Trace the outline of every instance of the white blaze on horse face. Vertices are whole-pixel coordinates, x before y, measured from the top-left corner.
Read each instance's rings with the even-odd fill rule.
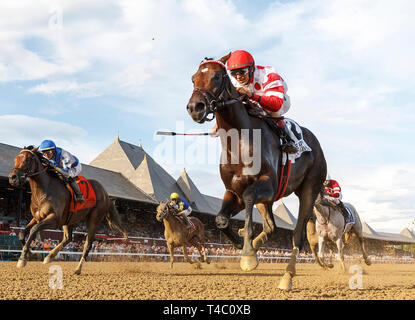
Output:
[[[205,68],[200,71],[204,73],[206,72],[210,69],[207,68]]]

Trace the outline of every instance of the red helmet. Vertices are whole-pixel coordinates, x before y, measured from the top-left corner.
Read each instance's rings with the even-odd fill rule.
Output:
[[[247,67],[253,67],[255,63],[254,59],[250,53],[246,51],[242,50],[238,50],[233,52],[232,51],[231,55],[227,61],[227,70],[232,70]]]

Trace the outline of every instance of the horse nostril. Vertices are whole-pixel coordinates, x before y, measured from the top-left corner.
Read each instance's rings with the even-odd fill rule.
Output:
[[[197,103],[195,107],[195,111],[200,112],[204,111],[205,109],[205,104],[201,102],[200,102],[198,103]]]

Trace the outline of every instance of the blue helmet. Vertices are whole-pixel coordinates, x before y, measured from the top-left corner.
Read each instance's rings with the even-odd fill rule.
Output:
[[[52,150],[56,149],[56,147],[55,143],[51,140],[45,140],[40,144],[39,151],[43,152],[45,151]]]

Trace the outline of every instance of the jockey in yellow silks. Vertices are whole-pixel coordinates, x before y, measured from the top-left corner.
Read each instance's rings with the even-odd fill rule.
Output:
[[[185,200],[180,197],[178,193],[172,193],[170,196],[170,200],[171,200],[169,205],[178,211],[177,215],[181,216],[185,222],[187,226],[187,228],[191,228],[191,226],[187,216],[192,212],[192,208],[190,206]]]

